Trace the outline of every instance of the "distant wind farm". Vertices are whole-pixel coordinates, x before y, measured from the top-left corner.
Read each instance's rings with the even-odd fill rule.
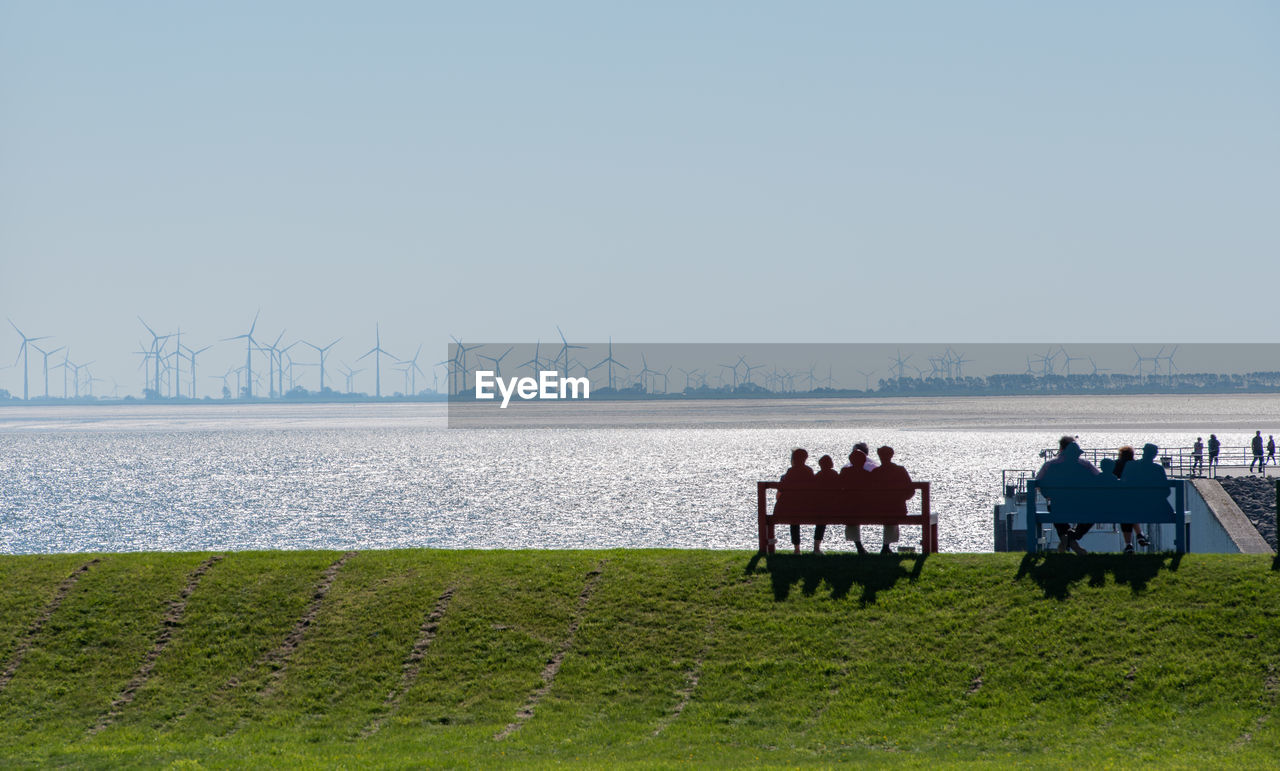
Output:
[[[474,399],[477,375],[537,377],[542,371],[587,382],[593,399],[857,397],[875,396],[1268,391],[1280,389],[1280,345],[973,344],[969,345],[615,343],[587,343],[572,339],[557,325],[551,342],[469,342],[450,334],[446,357],[426,365],[427,340],[400,333],[389,346],[380,322],[330,338],[263,326],[260,311],[250,317],[227,322],[225,336],[199,340],[179,324],[161,325],[137,315],[137,339],[96,357],[82,355],[74,339],[60,339],[10,319],[12,362],[1,366],[0,400],[9,403],[156,401],[399,400]],[[100,378],[93,369],[101,362],[125,363],[137,378],[131,382]],[[208,356],[215,356],[216,370],[208,372]]]

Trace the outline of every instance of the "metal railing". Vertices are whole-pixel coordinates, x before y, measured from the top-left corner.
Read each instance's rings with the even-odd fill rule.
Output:
[[[1175,448],[1161,448],[1156,457],[1171,478],[1188,478],[1192,476],[1211,476],[1210,459],[1206,448],[1197,465],[1193,447],[1177,447]],[[1251,446],[1221,446],[1215,467],[1248,468],[1255,460]],[[1082,456],[1096,467],[1106,458],[1116,459],[1118,454],[1117,450],[1083,449]],[[1040,450],[1039,456],[1047,461],[1057,456],[1058,448]],[[1264,451],[1263,460],[1266,465],[1274,465],[1277,459],[1273,457],[1269,461]],[[1136,455],[1141,455],[1141,445],[1134,447]],[[1024,493],[1026,485],[1022,485],[1018,490]]]

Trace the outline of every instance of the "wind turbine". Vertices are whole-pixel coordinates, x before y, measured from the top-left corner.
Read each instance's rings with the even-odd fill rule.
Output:
[[[188,349],[189,353],[188,355],[191,365],[191,399],[197,398],[196,387],[196,356],[208,350],[213,346],[209,345],[197,350]]]
[[[536,378],[542,365],[542,361],[539,356],[540,352],[540,338],[536,343],[534,357],[529,361],[518,365],[520,368],[529,367],[534,377]]]
[[[44,398],[49,399],[48,372],[48,360],[49,356],[59,351],[64,350],[65,347],[60,347],[47,352],[42,349],[38,346],[32,345],[43,357]]]
[[[322,347],[318,346],[313,343],[303,340],[302,343],[315,349],[319,356],[319,362],[320,384],[319,393],[323,394],[325,387],[325,358],[328,351],[343,338],[339,337],[327,345]]]
[[[857,370],[859,374],[864,375],[864,392],[868,392],[871,390],[869,385],[870,377],[875,374],[876,374],[876,370],[867,371]]]
[[[353,380],[355,375],[365,370],[363,369],[352,370],[344,361],[340,369],[345,377],[346,385],[346,390],[348,394],[354,393],[353,386]]]
[[[14,362],[15,366],[19,357],[23,360],[23,374],[24,378],[23,397],[24,401],[28,400],[29,396],[28,389],[28,348],[29,344],[40,340],[47,339],[48,336],[34,337],[27,337],[9,318],[9,322],[22,338],[23,340],[18,357],[16,357]]]
[[[407,364],[406,373],[408,381],[409,391],[409,395],[415,395],[418,393],[416,387],[416,374],[426,374],[420,367],[417,362],[423,346],[420,343],[414,357],[401,363]],[[513,349],[508,348],[508,351],[498,358],[498,362]],[[498,373],[500,377],[500,367]]]
[[[1064,346],[1059,346],[1059,352],[1065,359],[1066,373],[1067,377],[1071,375],[1071,362],[1076,361],[1084,361],[1088,359],[1088,357],[1073,357],[1066,351]]]
[[[451,336],[457,346],[453,360],[454,364],[454,394],[459,394],[467,388],[467,384],[468,368],[466,360],[466,354],[471,351],[477,350],[484,345],[465,346],[459,338]],[[461,384],[456,383],[459,372],[461,376]]]
[[[77,400],[80,396],[80,369],[86,369],[89,365],[95,363],[92,361],[78,365],[66,359],[66,365],[72,367],[74,371],[73,378],[73,383],[75,388],[74,395]]]
[[[669,387],[669,374],[672,368],[670,365],[665,371],[655,373],[655,384],[656,382],[656,377],[660,375],[663,379],[664,383],[663,390],[664,395],[668,393]]]
[[[655,376],[660,373],[656,371],[648,368],[646,358],[642,352],[642,368],[638,374],[639,381],[641,385],[642,390],[647,393],[650,391],[646,377],[646,375]]]
[[[380,360],[383,355],[389,356],[394,362],[399,358],[380,347],[380,326],[375,323],[375,346],[356,360],[358,361],[370,355],[374,355],[375,359],[375,398],[381,398],[380,385]]]
[[[283,370],[280,359],[281,350],[278,346],[286,330],[282,330],[274,341],[264,346],[259,345],[259,350],[265,352],[268,358],[268,397],[275,397],[283,391]],[[277,377],[277,371],[280,384],[280,391],[276,389]]]
[[[1169,353],[1157,358],[1163,358],[1166,362],[1166,374],[1172,383],[1175,366],[1174,363],[1174,356],[1180,346],[1176,344]]]
[[[912,356],[909,353],[905,359],[902,357],[900,349],[897,349],[897,355],[889,359],[894,365],[889,369],[897,369],[896,379],[901,381],[904,377],[904,370]]]
[[[222,341],[228,341],[238,339],[246,339],[246,361],[245,368],[246,372],[245,385],[245,398],[252,399],[253,395],[252,391],[253,385],[251,358],[252,352],[257,341],[253,337],[253,333],[256,328],[256,323],[260,314],[260,309],[255,315],[249,331],[244,334],[226,338]]]
[[[608,352],[606,358],[602,360],[591,369],[602,365],[608,363],[608,384],[610,389],[615,389],[615,382],[613,372],[613,365],[616,364],[624,369],[628,369],[625,365],[615,359],[612,354],[611,336],[608,342]]]
[[[760,369],[766,365],[748,365],[743,358],[742,362],[746,371],[744,382],[748,383],[752,383],[751,374],[753,370]]]
[[[501,362],[506,356],[512,352],[513,348],[509,347],[506,351],[499,356],[495,357],[477,354],[478,358],[484,359],[488,361],[492,362],[494,368],[495,376],[501,377]],[[413,361],[416,361],[416,354]]]
[[[153,340],[151,350],[145,355],[156,357],[155,370],[153,387],[157,397],[161,396],[160,389],[160,372],[161,356],[166,340],[173,335],[159,336],[139,315],[138,317],[140,322],[152,336]]]
[[[587,346],[579,345],[569,345],[560,327],[557,325],[557,330],[562,340],[562,347],[560,351],[557,355],[554,361],[557,362],[563,357],[564,361],[564,376],[568,378],[569,354],[569,349],[585,349]]]
[[[1137,350],[1136,346],[1131,346],[1136,358],[1134,369],[1140,378],[1144,378],[1143,365],[1144,360],[1153,362],[1152,374],[1156,374],[1158,370],[1158,365],[1159,357],[1163,352],[1163,346],[1156,356],[1144,356]]]
[[[733,389],[736,390],[738,382],[738,368],[742,362],[741,357],[737,363],[736,361],[733,365],[725,364],[718,364],[723,369],[730,369],[733,373]]]
[[[221,375],[209,375],[210,379],[221,380],[222,383],[223,393],[229,395],[231,392],[227,380],[229,376],[235,373],[235,369],[232,367],[228,367],[227,371]],[[224,398],[228,398],[225,395]]]

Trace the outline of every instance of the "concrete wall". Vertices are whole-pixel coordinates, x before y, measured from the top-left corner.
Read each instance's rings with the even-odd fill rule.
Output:
[[[1197,519],[1205,520],[1202,527],[1210,547],[1202,548],[1196,543],[1197,531],[1193,518],[1191,551],[1196,552],[1231,552],[1265,554],[1273,553],[1269,545],[1222,486],[1215,479],[1196,479],[1187,487],[1189,512],[1204,511],[1204,515],[1192,515]],[[1191,509],[1192,501],[1196,501],[1197,509]]]

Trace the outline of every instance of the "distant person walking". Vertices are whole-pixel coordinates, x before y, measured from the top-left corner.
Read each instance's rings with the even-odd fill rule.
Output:
[[[1197,473],[1203,474],[1203,461],[1204,445],[1201,437],[1197,437],[1193,448],[1191,468],[1191,474],[1194,475]]]
[[[1269,435],[1267,445],[1267,462],[1271,465],[1275,465],[1275,443],[1273,435]]]
[[[1252,458],[1249,469],[1252,472],[1256,463],[1259,473],[1265,473],[1264,469],[1265,459],[1263,455],[1263,441],[1261,437],[1260,431],[1257,431],[1254,438],[1251,440]]]
[[[1209,462],[1210,472],[1210,476],[1216,476],[1216,470],[1218,462],[1221,444],[1216,435],[1211,433],[1208,443]]]

